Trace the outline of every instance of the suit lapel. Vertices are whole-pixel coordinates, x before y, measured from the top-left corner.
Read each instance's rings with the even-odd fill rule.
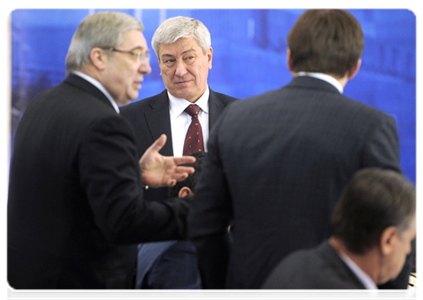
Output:
[[[163,133],[167,134],[167,141],[165,145],[160,152],[164,155],[173,155],[173,151],[172,142],[170,118],[169,111],[169,100],[168,95],[165,89],[149,106],[150,110],[145,113],[145,117],[148,127],[153,138],[154,141]],[[209,110],[209,130],[210,130],[220,115],[225,105],[218,95],[210,89],[209,102],[208,100]]]
[[[173,156],[172,138],[171,133],[171,128],[169,110],[169,100],[166,90],[159,94],[157,99],[151,103],[149,107],[150,111],[145,112],[145,118],[149,129],[153,138],[153,141],[160,137],[160,135],[164,133],[167,137],[167,141],[161,151],[160,151],[162,155]]]
[[[94,96],[102,102],[114,110],[113,106],[108,99],[105,94],[92,84],[86,80],[79,76],[74,74],[71,74],[63,81],[67,84],[69,84],[84,90]]]
[[[220,115],[224,107],[224,102],[223,104],[221,100],[217,95],[217,94],[210,89],[209,100],[209,126],[209,130],[211,130],[211,129]]]

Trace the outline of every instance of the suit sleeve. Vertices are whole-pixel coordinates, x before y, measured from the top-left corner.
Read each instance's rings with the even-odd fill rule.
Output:
[[[387,116],[381,121],[379,126],[376,126],[369,138],[368,142],[366,145],[363,162],[364,166],[362,167],[377,167],[394,170],[398,172],[402,172],[400,164],[400,148],[399,141],[395,119],[390,116]],[[415,252],[414,247],[412,253],[408,256],[401,272],[397,278],[379,286],[382,289],[407,289],[408,285],[409,277],[412,267],[412,259]]]
[[[384,115],[380,122],[373,129],[369,136],[364,149],[362,165],[363,168],[370,167],[376,167],[393,170],[401,173],[400,158],[400,149],[396,123],[394,117]]]
[[[188,217],[188,237],[196,244],[200,272],[202,281],[202,287],[208,289],[220,289],[225,288],[226,275],[229,257],[229,250],[228,227],[229,223],[232,218],[232,203],[221,160],[219,156],[218,133],[220,127],[220,123],[214,129],[210,136],[208,148],[209,150],[200,179],[195,191],[193,204]]]
[[[185,219],[189,206],[189,199],[172,199],[164,203],[146,203],[142,198],[142,189],[139,169],[132,129],[125,119],[118,115],[97,121],[87,131],[80,144],[78,163],[81,183],[85,191],[96,225],[106,238],[115,243],[121,244],[134,243],[172,239],[181,239],[185,229]]]

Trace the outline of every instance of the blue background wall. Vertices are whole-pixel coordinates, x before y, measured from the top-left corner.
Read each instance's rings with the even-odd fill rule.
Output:
[[[149,45],[154,32],[160,23],[167,18],[180,15],[193,17],[201,20],[209,29],[212,37],[213,57],[213,68],[209,74],[209,86],[214,90],[240,98],[243,98],[281,87],[290,81],[291,76],[286,63],[286,36],[298,17],[305,10],[265,9],[185,9],[181,10],[169,9],[126,9],[120,10],[134,16],[142,21],[146,29],[144,33]],[[365,46],[361,70],[355,78],[347,84],[344,93],[348,96],[378,108],[395,117],[397,121],[401,147],[401,164],[407,177],[416,183],[416,19],[412,11],[404,10],[365,9],[361,10],[349,10],[361,23],[365,37]],[[22,9],[13,11],[11,15],[12,53],[12,134],[15,129],[19,119],[26,106],[37,92],[62,81],[65,75],[65,58],[72,35],[83,18],[96,10],[79,9],[45,10]],[[152,73],[146,76],[140,95],[141,99],[157,94],[164,89],[156,58],[151,59]]]

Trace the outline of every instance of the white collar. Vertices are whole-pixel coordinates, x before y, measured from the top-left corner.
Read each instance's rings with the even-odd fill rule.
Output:
[[[369,275],[362,270],[358,265],[345,254],[341,252],[337,252],[341,258],[364,285],[366,289],[378,289],[376,285]]]
[[[108,99],[114,108],[117,113],[120,113],[120,111],[116,103],[110,94],[103,86],[100,82],[88,75],[79,71],[73,71],[73,73],[81,77],[92,84],[100,90]]]
[[[342,86],[336,79],[329,75],[323,73],[311,72],[299,72],[295,75],[298,76],[308,76],[316,78],[327,82],[334,86],[334,87],[338,89],[338,90],[342,95],[343,91],[343,87]]]
[[[169,99],[170,110],[175,117],[176,117],[183,113],[184,110],[192,103],[184,99],[177,98],[172,95],[167,91]],[[209,88],[207,87],[205,92],[204,93],[195,103],[197,105],[201,108],[202,111],[208,114],[208,102],[210,91],[209,93]]]

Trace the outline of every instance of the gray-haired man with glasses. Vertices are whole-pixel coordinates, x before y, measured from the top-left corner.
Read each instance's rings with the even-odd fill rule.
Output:
[[[164,134],[147,149],[140,161],[136,149],[133,129],[127,120],[120,115],[118,106],[137,98],[145,75],[152,72],[148,61],[148,49],[141,22],[126,14],[117,12],[99,12],[86,17],[79,26],[71,42],[66,61],[68,76],[62,83],[37,95],[27,108],[19,124],[14,141],[14,151],[11,166],[8,207],[8,280],[11,287],[18,289],[117,289],[134,287],[137,250],[137,243],[169,239],[182,239],[185,232],[185,219],[189,205],[189,199],[172,199],[159,203],[148,203],[143,200],[143,185],[156,186],[171,186],[187,177],[195,169],[179,165],[196,161],[193,157],[165,157],[158,153],[167,140]]]
[[[104,48],[102,49],[107,50],[113,52],[125,53],[130,55],[134,57],[139,64],[144,65],[150,60],[150,54],[142,50],[142,48],[129,51],[120,50],[113,47],[109,47],[111,48]]]

